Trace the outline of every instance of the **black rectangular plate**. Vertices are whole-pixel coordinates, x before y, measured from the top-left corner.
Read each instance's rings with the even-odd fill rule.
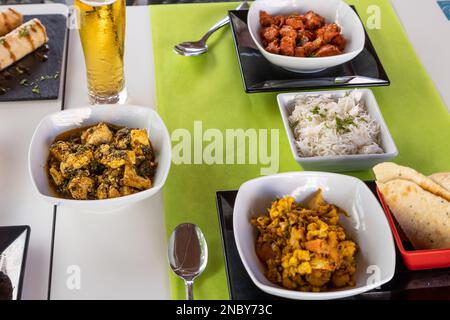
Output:
[[[396,272],[393,279],[389,282],[379,288],[353,297],[347,298],[347,300],[378,300],[401,299],[450,299],[450,268],[444,269],[425,270],[417,271],[409,271],[404,265],[397,250]],[[252,281],[243,265],[238,252],[234,238],[233,227],[233,209],[237,191],[218,191],[216,195],[217,207],[222,239],[230,298],[233,300],[272,300],[281,298],[268,294],[259,289]],[[376,188],[374,181],[367,181],[366,183],[378,199],[375,188]]]
[[[4,70],[0,72],[0,88],[7,88],[7,92],[0,95],[0,101],[18,101],[41,100],[48,100],[57,99],[59,94],[64,57],[63,57],[66,40],[67,29],[66,24],[66,16],[59,14],[51,14],[47,15],[24,15],[24,22],[37,17],[45,27],[49,38],[48,46],[50,51],[46,52],[48,57],[48,61],[42,62],[35,53],[31,53]],[[57,73],[60,75],[55,79],[51,79],[38,82],[40,94],[32,93],[32,87],[19,84],[24,78],[31,82],[42,77],[55,75]],[[27,66],[29,71],[23,73],[19,73],[16,68],[20,66]],[[5,80],[12,74],[12,80]],[[36,51],[42,50],[42,48],[38,48]]]
[[[30,226],[2,226],[0,229],[0,263],[0,271],[10,278],[12,286],[16,291],[16,296],[12,299],[17,300],[21,299],[22,288],[25,270],[27,253],[30,234]],[[7,264],[7,268],[3,266]]]
[[[389,79],[384,69],[366,32],[365,47],[361,53],[352,60],[344,64],[315,73],[299,73],[288,71],[272,64],[260,53],[253,41],[248,30],[247,23],[248,10],[231,10],[229,14],[236,49],[245,91],[249,93],[281,91],[286,91],[296,89],[303,90],[332,88],[386,86],[390,84]]]

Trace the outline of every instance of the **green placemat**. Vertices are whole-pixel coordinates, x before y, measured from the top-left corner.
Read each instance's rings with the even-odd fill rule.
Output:
[[[232,159],[228,152],[228,159],[218,150],[213,151],[207,147],[213,140],[226,140],[226,129],[254,129],[264,137],[267,128],[269,149],[277,145],[271,142],[279,140],[279,151],[275,149],[272,154],[279,152],[279,172],[302,170],[292,157],[277,105],[275,93],[263,94],[244,94],[238,63],[231,33],[228,26],[218,32],[209,40],[210,52],[200,57],[183,57],[175,55],[172,50],[173,45],[182,41],[199,38],[208,28],[231,9],[236,7],[236,3],[209,3],[203,4],[159,5],[150,7],[156,78],[157,108],[172,135],[175,161],[193,164],[172,164],[171,171],[164,189],[164,204],[168,237],[177,224],[188,221],[198,224],[205,234],[209,248],[209,263],[205,272],[195,283],[195,296],[200,299],[228,299],[228,293],[221,240],[215,202],[215,192],[219,190],[236,189],[245,181],[261,175],[261,168],[269,167],[267,159],[258,157],[258,164],[225,164]],[[418,59],[401,26],[388,0],[363,0],[349,2],[355,5],[363,21],[368,19],[368,6],[376,4],[381,10],[381,29],[367,30],[391,81],[391,86],[373,89],[387,124],[399,150],[396,162],[413,167],[427,174],[439,171],[450,171],[450,117],[437,91]],[[182,280],[171,275],[172,296],[176,299],[184,299],[184,288]],[[365,180],[373,178],[372,173],[368,172],[348,173]],[[202,133],[210,140],[194,145]],[[245,141],[235,145],[236,154],[244,147]],[[200,148],[203,144],[206,156],[202,160]],[[271,129],[279,130],[271,138]],[[204,161],[217,162],[209,166]],[[272,160],[272,169],[276,169],[276,163]]]

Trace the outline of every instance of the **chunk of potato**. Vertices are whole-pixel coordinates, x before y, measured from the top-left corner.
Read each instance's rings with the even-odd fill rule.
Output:
[[[113,138],[113,134],[112,133],[106,124],[102,123],[99,123],[99,124],[88,129],[82,133],[81,138],[82,142],[88,144],[95,145],[99,145],[109,143],[111,142]]]
[[[49,170],[49,172],[56,186],[57,186],[61,185],[64,181],[64,177],[62,175],[55,166],[52,166]]]
[[[120,192],[122,196],[130,195],[138,192],[139,190],[136,189],[128,186],[124,186],[120,188]]]
[[[150,142],[148,138],[147,131],[146,129],[138,130],[140,129],[134,129],[130,131],[131,142],[131,146],[134,151],[139,155],[143,155],[145,152],[143,151],[150,148],[151,146]]]
[[[93,191],[94,185],[94,180],[88,177],[84,176],[77,176],[73,178],[72,178],[69,183],[67,187],[73,198],[76,199],[84,200],[88,198],[88,194]]]
[[[141,190],[150,188],[152,184],[151,180],[146,178],[144,178],[138,175],[137,174],[134,168],[128,165],[125,165],[124,174],[122,181],[125,186],[133,187]]]
[[[65,177],[68,174],[73,170],[77,170],[82,168],[85,167],[90,164],[94,157],[92,151],[89,149],[82,150],[84,151],[69,154],[65,160],[65,161],[61,162],[60,166],[60,170]]]
[[[136,155],[134,151],[128,150],[117,150],[105,144],[100,146],[96,152],[95,157],[100,163],[109,167],[113,169],[116,169],[123,166],[128,163],[129,164],[136,164]]]
[[[60,161],[64,161],[71,152],[71,145],[69,142],[63,141],[58,141],[54,143],[53,143],[50,148],[50,153],[56,160]]]
[[[145,129],[134,129],[130,131],[131,141],[131,145],[134,146],[141,144],[146,146],[150,145],[149,138],[148,140],[147,130]]]

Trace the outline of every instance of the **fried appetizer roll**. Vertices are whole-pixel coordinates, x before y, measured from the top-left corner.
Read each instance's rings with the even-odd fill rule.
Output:
[[[6,9],[0,12],[0,36],[2,36],[10,32],[19,26],[23,23],[23,15],[11,8]]]
[[[39,19],[34,18],[6,35],[0,38],[0,70],[2,70],[19,60],[28,54],[34,51],[41,46],[48,42],[48,38],[45,27],[42,24]]]

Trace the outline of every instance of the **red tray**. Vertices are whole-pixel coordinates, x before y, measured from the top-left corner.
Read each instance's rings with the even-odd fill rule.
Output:
[[[405,266],[410,270],[418,270],[450,267],[450,249],[413,250],[406,250],[399,232],[400,228],[393,216],[381,193],[378,188],[376,190],[381,203],[391,228],[395,241],[404,261]]]

